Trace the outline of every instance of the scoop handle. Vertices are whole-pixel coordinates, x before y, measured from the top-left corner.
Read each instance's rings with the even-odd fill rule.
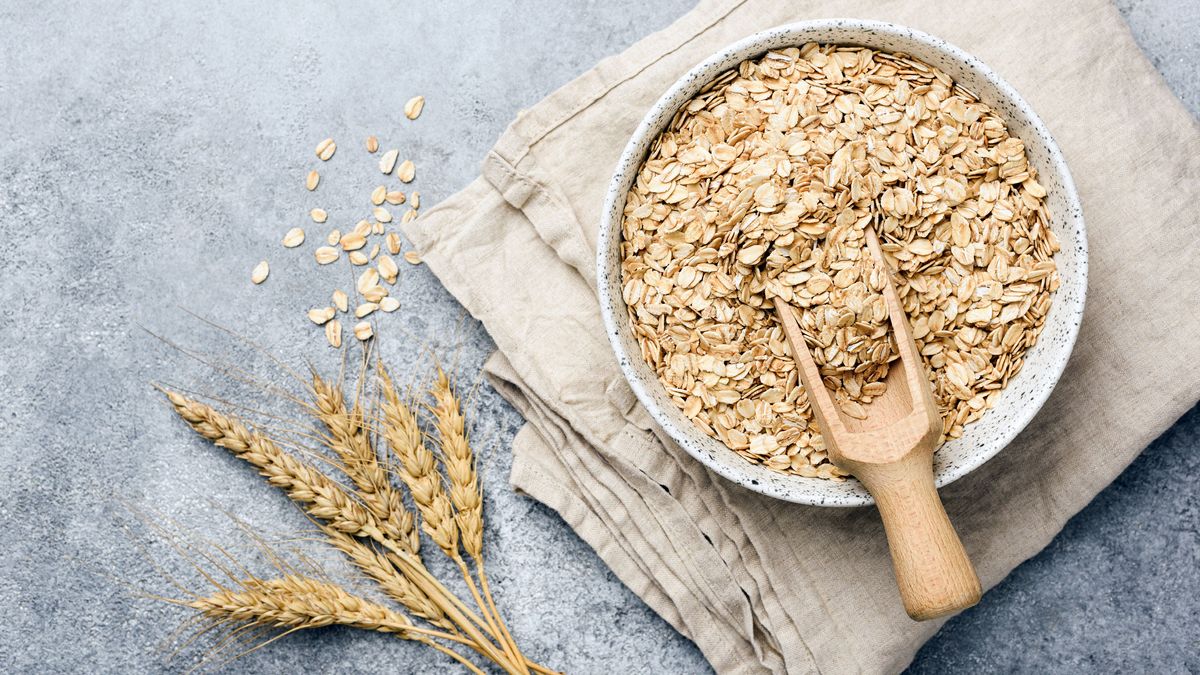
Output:
[[[981,596],[980,582],[961,542],[942,505],[934,483],[931,454],[914,453],[896,462],[860,468],[855,474],[875,497],[889,544],[897,583],[907,614],[915,620],[924,621],[948,615],[977,604]]]

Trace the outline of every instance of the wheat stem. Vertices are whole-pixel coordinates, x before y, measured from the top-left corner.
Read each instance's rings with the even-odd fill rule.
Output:
[[[435,458],[425,445],[414,413],[400,398],[386,370],[381,367],[379,376],[382,390],[383,434],[394,454],[399,458],[402,470],[399,474],[408,486],[422,517],[422,527],[449,558],[458,565],[480,612],[486,622],[485,627],[510,657],[519,663],[520,655],[511,649],[497,621],[491,614],[458,550],[458,531],[451,501],[447,496],[436,468]]]
[[[420,640],[421,642],[454,659],[460,663],[471,672],[477,675],[485,675],[485,673],[467,659],[451,649],[437,643],[432,640]]]
[[[434,577],[419,563],[415,564],[412,556],[381,537],[375,540],[395,554],[394,560],[399,562],[400,569],[432,599],[440,604],[442,609],[478,646],[486,651],[488,657],[507,672],[513,675],[518,675],[523,672],[509,662],[511,657],[505,651],[501,651],[486,637],[478,630],[484,623]]]
[[[427,447],[412,410],[401,401],[385,371],[380,367],[383,395],[381,433],[400,462],[399,474],[412,493],[426,533],[459,566],[482,618],[427,571],[418,553],[415,524],[378,455],[359,403],[348,410],[340,391],[314,375],[312,391],[318,403],[314,411],[330,431],[330,443],[357,489],[350,491],[310,465],[283,451],[273,440],[235,418],[173,391],[162,390],[176,411],[197,433],[246,461],[319,522],[328,540],[390,596],[414,614],[449,632],[417,628],[401,614],[378,614],[376,604],[355,605],[369,616],[351,617],[310,617],[296,625],[281,623],[279,617],[254,622],[294,630],[341,622],[431,643],[434,637],[466,645],[511,675],[554,673],[522,656],[498,611],[482,566],[482,497],[459,403],[442,370],[432,393],[437,404],[433,408],[449,488],[443,485],[434,455]],[[478,586],[458,549],[460,545],[477,563]],[[328,599],[330,583],[310,580],[304,583],[326,584],[312,591],[315,600]],[[474,672],[481,672],[454,651],[435,644]],[[199,608],[216,621],[220,608]],[[369,539],[383,548],[381,553],[360,539]],[[241,615],[253,618],[253,611],[242,609]],[[238,599],[232,595],[221,598],[230,603]]]
[[[432,410],[441,446],[441,457],[450,486],[450,498],[455,508],[455,519],[460,532],[463,549],[478,562],[482,556],[482,536],[483,528],[482,495],[476,471],[474,453],[470,445],[460,404],[446,373],[439,366],[436,379],[431,391],[435,404]],[[524,669],[525,660],[494,605],[483,601],[461,557],[455,551],[455,557],[482,613],[487,619],[497,640],[513,660]]]
[[[526,662],[526,664],[533,666],[517,649],[515,641],[501,617],[491,592],[490,587],[483,563],[482,557],[475,559],[477,573],[479,577],[484,596],[492,613],[497,617],[499,628],[502,633],[502,639],[512,645],[514,650],[517,651],[516,656]]]
[[[496,639],[500,647],[504,649],[510,658],[520,659],[519,653],[514,653],[504,638],[491,611],[483,599],[466,563],[461,556],[455,556],[454,561],[459,568],[465,582],[477,606],[488,624],[489,631]]]

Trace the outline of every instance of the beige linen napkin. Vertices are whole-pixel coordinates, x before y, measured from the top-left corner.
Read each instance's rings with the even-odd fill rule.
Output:
[[[1047,405],[1013,444],[989,463],[941,492],[986,588],[1045,546],[1066,522],[1200,396],[1200,331],[1196,217],[1200,194],[1200,132],[1138,50],[1114,9],[1104,0],[1063,3],[1022,0],[1000,3],[745,0],[741,2],[705,2],[669,27],[600,64],[518,117],[485,160],[482,177],[405,228],[435,273],[494,338],[499,350],[487,366],[493,382],[529,420],[514,442],[513,485],[556,509],[638,595],[699,646],[718,672],[888,672],[901,670],[940,623],[914,623],[905,616],[894,585],[884,535],[875,509],[827,509],[793,505],[758,496],[718,478],[659,434],[624,382],[605,337],[594,292],[594,245],[603,193],[626,139],[652,103],[680,74],[721,47],[758,30],[797,20],[849,16],[899,22],[947,39],[984,60],[1023,93],[1059,140],[1078,184],[1089,227],[1091,276],[1087,313],[1071,364]]]

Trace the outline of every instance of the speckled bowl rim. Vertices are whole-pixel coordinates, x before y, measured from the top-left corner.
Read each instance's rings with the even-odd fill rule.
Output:
[[[1069,313],[1065,347],[1056,363],[1048,364],[1054,377],[1014,410],[1010,426],[983,451],[958,464],[952,464],[936,472],[937,487],[945,486],[984,464],[1002,450],[1028,425],[1052,392],[1068,362],[1082,319],[1087,286],[1087,244],[1086,229],[1074,182],[1061,151],[1040,118],[1016,90],[980,60],[952,44],[917,30],[891,23],[852,19],[826,19],[791,23],[756,33],[728,46],[691,69],[657,100],[634,132],[622,154],[606,194],[598,242],[597,265],[598,292],[606,333],[625,377],[636,396],[663,430],[693,457],[724,478],[753,491],[785,501],[815,506],[848,507],[872,505],[875,500],[859,485],[857,491],[830,495],[830,481],[781,474],[751,463],[689,423],[681,426],[662,408],[633,371],[634,363],[644,363],[640,353],[629,354],[624,347],[621,321],[627,312],[618,281],[614,285],[606,272],[617,254],[621,232],[618,205],[625,204],[628,186],[647,152],[637,147],[658,134],[682,104],[695,95],[695,90],[730,67],[719,65],[731,58],[743,60],[786,45],[797,46],[814,40],[804,37],[820,31],[851,30],[861,33],[864,39],[833,40],[839,44],[871,46],[871,36],[885,36],[918,43],[941,53],[987,80],[1003,99],[1020,109],[1030,128],[1041,138],[1064,194],[1067,213],[1063,217],[1077,233],[1080,260],[1076,274],[1079,287],[1074,306],[1059,306],[1066,300],[1057,292],[1050,314]],[[728,451],[718,458],[702,445],[713,441]],[[662,387],[655,377],[650,386]],[[1018,378],[1029,371],[1028,364]]]

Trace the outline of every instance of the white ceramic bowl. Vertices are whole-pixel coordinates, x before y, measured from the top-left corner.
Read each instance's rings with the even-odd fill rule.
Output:
[[[998,453],[1026,426],[1050,394],[1068,360],[1082,319],[1087,281],[1086,235],[1082,212],[1071,176],[1059,148],[1033,110],[1005,81],[975,57],[936,37],[894,24],[848,19],[830,19],[789,24],[758,33],[731,45],[697,65],[675,83],[648,112],[624,150],[609,187],[603,212],[598,249],[599,296],[607,332],[623,371],[638,398],[667,433],[691,455],[723,477],[756,492],[792,502],[826,506],[856,506],[874,503],[868,492],[855,480],[839,482],[780,474],[742,458],[719,441],[704,434],[672,404],[659,380],[643,359],[631,331],[623,297],[619,250],[622,212],[627,193],[650,146],[681,105],[691,99],[702,86],[738,63],[771,50],[813,42],[858,45],[893,52],[904,52],[943,71],[976,94],[1006,119],[1010,132],[1024,141],[1028,158],[1048,192],[1046,202],[1051,227],[1063,246],[1056,259],[1062,280],[1037,345],[1027,353],[1024,369],[1011,381],[994,408],[980,420],[967,426],[962,437],[944,444],[935,455],[936,483],[941,487],[970,472]]]

